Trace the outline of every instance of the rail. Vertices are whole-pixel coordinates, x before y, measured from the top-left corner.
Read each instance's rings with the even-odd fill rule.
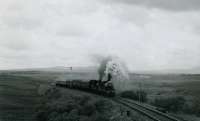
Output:
[[[142,114],[142,115],[146,116],[152,120],[155,121],[182,121],[178,119],[169,115],[156,110],[151,108],[148,106],[141,104],[138,103],[132,100],[131,100],[124,98],[116,98],[112,100],[114,100],[114,101],[123,105]]]

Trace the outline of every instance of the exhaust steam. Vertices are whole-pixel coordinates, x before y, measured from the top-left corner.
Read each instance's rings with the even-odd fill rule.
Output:
[[[129,74],[128,70],[126,66],[119,58],[115,57],[106,57],[102,59],[101,59],[99,68],[98,69],[99,77],[99,81],[111,80],[113,84],[116,91],[119,92],[126,90],[127,90],[127,84],[129,81]],[[108,79],[105,79],[106,78]]]

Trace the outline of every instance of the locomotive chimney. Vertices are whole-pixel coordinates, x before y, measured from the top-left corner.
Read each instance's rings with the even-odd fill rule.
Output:
[[[109,72],[108,75],[108,80],[106,81],[111,81],[112,77],[112,76]]]

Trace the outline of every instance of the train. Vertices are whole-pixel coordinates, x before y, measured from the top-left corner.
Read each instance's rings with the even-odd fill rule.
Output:
[[[97,80],[91,80],[87,81],[81,80],[72,80],[60,81],[56,81],[56,86],[68,88],[73,89],[81,90],[93,93],[100,95],[111,97],[114,97],[115,95],[115,90],[113,85],[111,81],[112,76],[109,73],[108,75],[108,79],[107,81]]]

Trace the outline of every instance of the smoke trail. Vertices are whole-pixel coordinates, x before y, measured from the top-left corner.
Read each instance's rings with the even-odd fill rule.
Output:
[[[110,57],[105,57],[107,58],[102,59],[100,63],[100,65],[98,69],[99,77],[99,79],[101,82],[104,76],[107,64],[111,59]]]
[[[113,58],[110,56],[106,56],[99,54],[94,54],[92,55],[91,56],[91,60],[96,63],[99,64],[98,71],[97,69],[98,73],[100,82],[101,81],[103,80],[105,74],[104,71],[105,73],[107,63]]]
[[[129,73],[128,69],[121,59],[117,57],[113,56],[94,55],[92,55],[92,59],[99,64],[98,72],[99,76],[99,80],[102,81],[109,80],[108,78],[110,77],[116,91],[121,92],[119,91],[127,90],[129,79]]]
[[[107,62],[105,72],[104,71],[105,75],[111,74],[113,78],[112,77],[112,82],[114,86],[114,88],[117,89],[115,90],[119,92],[128,89],[125,87],[127,87],[126,85],[129,80],[129,75],[128,70],[124,63],[118,58],[113,58]]]

